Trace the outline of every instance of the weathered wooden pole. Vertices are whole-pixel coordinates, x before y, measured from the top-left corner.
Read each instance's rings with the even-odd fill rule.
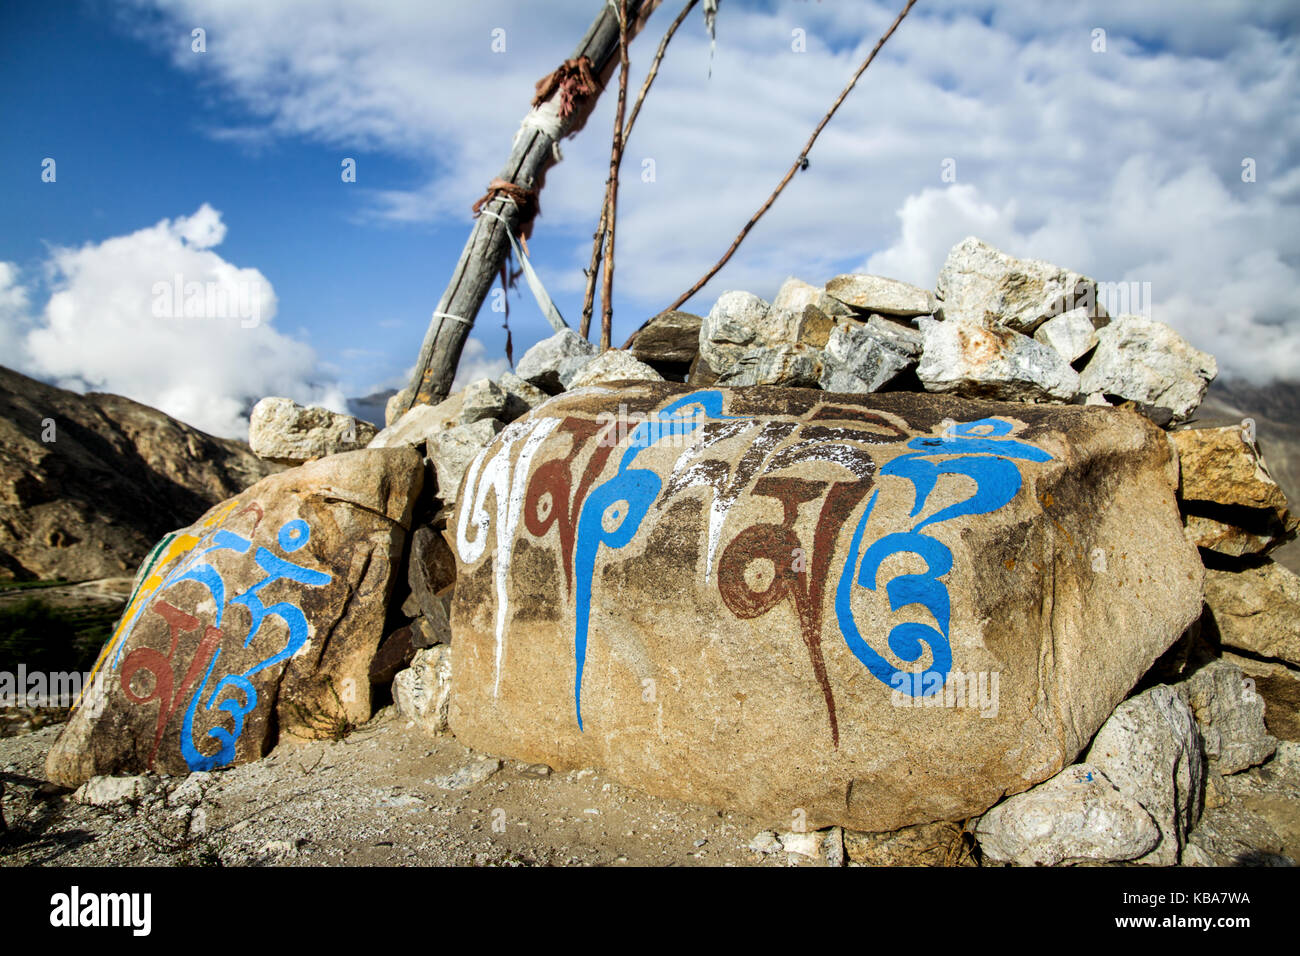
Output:
[[[510,189],[489,190],[490,199],[483,203],[450,281],[439,300],[424,341],[410,384],[399,394],[394,405],[399,414],[420,403],[436,404],[448,395],[466,338],[511,245],[505,225],[519,235],[530,223],[547,169],[556,161],[556,143],[582,128],[618,60],[620,36],[618,13],[606,0],[602,0],[600,12],[570,59],[575,63],[585,58],[600,85],[595,92],[573,99],[573,88],[558,83],[526,119],[515,138],[511,154],[497,181],[533,198],[532,209],[524,209],[510,197]],[[629,38],[636,35],[661,0],[628,0]],[[572,111],[564,115],[566,96],[572,104]]]

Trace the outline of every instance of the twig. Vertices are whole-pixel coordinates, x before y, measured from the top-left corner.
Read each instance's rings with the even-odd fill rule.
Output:
[[[620,66],[619,87],[610,166],[610,179],[608,187],[608,235],[605,254],[602,293],[602,315],[601,352],[610,348],[612,323],[612,304],[617,206],[618,178],[624,144],[623,131],[627,94],[627,82],[629,70],[627,0],[619,0],[619,50]]]
[[[608,208],[608,181],[602,199],[600,221],[597,230],[593,235],[593,245],[590,263],[586,272],[587,282],[579,331],[580,336],[585,340],[588,336],[594,305],[595,288],[600,268],[600,262],[603,255]]]
[[[609,182],[607,181],[602,201],[600,221],[596,231],[593,235],[593,247],[590,263],[586,272],[587,280],[580,330],[581,337],[587,339],[594,305],[595,287],[603,253],[609,207]],[[659,68],[671,39],[699,0],[688,0],[662,38],[647,75],[639,92],[630,115],[623,129],[623,143],[627,142],[648,92],[657,76]]]
[[[819,123],[799,156],[773,192],[750,220],[745,225],[721,259],[698,281],[691,288],[676,299],[665,311],[676,310],[696,293],[725,266],[752,228],[771,206],[799,169],[806,167],[808,155],[819,135],[880,50],[912,8],[917,0],[908,0],[906,5],[889,28],[881,37],[829,110]]]

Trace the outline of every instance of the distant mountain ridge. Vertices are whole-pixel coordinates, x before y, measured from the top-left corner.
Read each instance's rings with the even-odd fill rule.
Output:
[[[206,510],[281,467],[260,460],[243,442],[215,437],[176,420],[155,409],[120,396],[101,393],[79,394],[43,383],[0,366],[0,580],[62,579],[81,581],[132,574],[154,544],[167,532],[190,524]]]

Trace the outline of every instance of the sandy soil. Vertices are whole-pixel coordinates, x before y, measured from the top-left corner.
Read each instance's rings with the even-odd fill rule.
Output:
[[[765,855],[747,849],[750,842],[766,826],[741,816],[654,797],[609,782],[590,770],[561,774],[507,760],[485,780],[462,790],[442,789],[435,780],[484,760],[451,737],[421,735],[387,711],[343,741],[282,746],[264,760],[211,774],[206,789],[198,785],[205,775],[192,775],[185,790],[165,793],[186,778],[160,778],[161,788],[136,803],[110,808],[83,806],[43,782],[43,760],[60,729],[55,726],[0,741],[0,769],[8,786],[3,808],[14,838],[0,852],[2,865],[589,865],[818,865],[821,861],[782,852]]]

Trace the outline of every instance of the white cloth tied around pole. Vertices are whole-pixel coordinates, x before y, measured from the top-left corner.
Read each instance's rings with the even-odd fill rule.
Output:
[[[553,96],[532,110],[523,118],[514,138],[513,145],[518,144],[519,138],[531,131],[539,132],[551,141],[552,154],[556,162],[562,161],[559,144],[565,132],[565,122],[559,117],[560,96]]]
[[[505,218],[490,210],[482,209],[481,215],[492,217],[500,221],[505,228],[514,253],[522,268],[525,278],[542,313],[557,332],[570,328],[551,299],[544,286]],[[514,202],[505,196],[499,198],[509,202]]]

